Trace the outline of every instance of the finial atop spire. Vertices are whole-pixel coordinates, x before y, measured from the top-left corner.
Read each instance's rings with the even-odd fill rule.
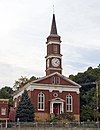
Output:
[[[54,4],[53,7],[53,14],[55,14]]]

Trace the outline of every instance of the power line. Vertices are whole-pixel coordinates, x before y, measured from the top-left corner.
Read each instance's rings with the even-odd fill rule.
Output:
[[[79,84],[81,85],[85,85],[83,86],[87,85],[96,84],[96,82],[90,82],[86,83]]]

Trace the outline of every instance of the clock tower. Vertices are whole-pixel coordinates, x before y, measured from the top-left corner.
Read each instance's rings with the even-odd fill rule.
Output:
[[[50,34],[47,38],[47,43],[46,41],[47,47],[47,54],[45,58],[46,58],[46,75],[48,75],[55,72],[60,72],[58,73],[62,74],[62,56],[60,52],[61,51],[60,47],[61,43],[60,45],[61,42],[60,37],[57,33],[57,29],[56,25],[55,14],[53,14],[53,16],[51,28]]]

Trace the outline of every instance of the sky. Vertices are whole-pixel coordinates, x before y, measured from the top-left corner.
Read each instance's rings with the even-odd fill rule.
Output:
[[[62,43],[61,44],[61,54],[63,55],[62,59],[63,75],[68,76],[72,74],[74,75],[80,72],[84,72],[90,66],[94,68],[100,64],[100,0],[41,0],[0,0],[0,88],[7,86],[13,87],[15,80],[18,80],[21,76],[29,78],[33,76],[42,77],[46,75],[45,71],[46,67],[46,62],[45,58],[46,54],[46,39],[50,33],[53,11],[53,6],[54,4],[54,9],[56,20],[58,34],[61,36]]]

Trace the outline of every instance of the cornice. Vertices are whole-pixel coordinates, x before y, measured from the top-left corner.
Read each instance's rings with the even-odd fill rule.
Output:
[[[50,41],[46,42],[48,44],[46,45],[53,44],[59,44],[60,46],[60,41]]]
[[[76,92],[77,94],[81,93],[79,91],[79,87],[77,86],[61,85],[47,84],[43,84],[31,83],[30,85],[26,87],[26,90],[29,91],[39,90],[43,91],[44,90],[48,90],[50,92],[55,91],[53,90],[58,91],[61,93],[64,91],[72,92]],[[18,93],[16,93],[13,97],[13,101],[16,97],[17,98],[22,95],[23,91],[24,93],[24,88]]]
[[[62,70],[62,68],[55,68],[50,67],[44,71],[53,70]]]
[[[49,55],[48,55],[45,57],[47,61],[48,58],[57,58],[61,59],[62,57],[62,55],[60,54],[51,54]]]

